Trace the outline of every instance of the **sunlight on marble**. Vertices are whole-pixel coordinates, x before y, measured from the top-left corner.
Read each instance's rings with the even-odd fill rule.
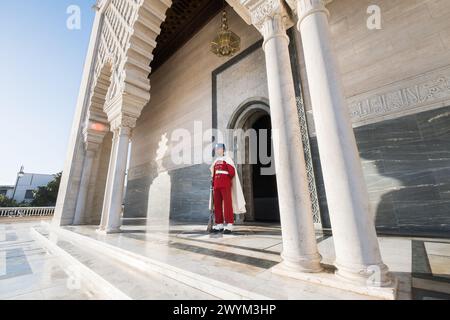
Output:
[[[4,223],[0,222],[0,242],[0,299],[17,300],[76,300],[95,299],[99,297],[82,286],[76,289],[70,289],[68,285],[70,278],[70,274],[67,269],[61,263],[60,258],[50,253],[33,239],[30,235],[30,228],[39,225],[39,221],[22,223]]]

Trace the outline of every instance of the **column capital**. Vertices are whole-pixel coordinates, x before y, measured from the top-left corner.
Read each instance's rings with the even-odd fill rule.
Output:
[[[87,121],[83,129],[83,133],[84,145],[86,152],[91,151],[96,152],[99,150],[100,146],[103,142],[104,138],[109,130],[109,126],[105,124],[92,121]]]
[[[289,38],[286,33],[286,29],[293,24],[288,8],[283,0],[242,0],[241,2],[249,11],[251,15],[253,25],[260,31],[264,38],[263,50],[265,48],[268,41],[274,38],[280,37],[289,42]]]
[[[144,106],[142,103],[144,101],[141,99],[137,99],[135,95],[121,94],[108,101],[106,105],[105,110],[111,127],[111,131],[116,131],[122,127],[126,127],[132,129],[136,126],[136,122],[139,117]]]
[[[285,28],[290,22],[292,26],[292,21],[289,13],[287,9],[288,9],[283,0],[241,0],[241,4],[245,6],[249,10],[251,17],[252,23],[264,36],[264,26],[265,22],[275,19],[276,17],[280,17]]]
[[[292,10],[298,17],[298,28],[305,18],[312,14],[321,12],[327,14],[329,17],[329,12],[326,6],[334,0],[286,0],[289,6]]]
[[[130,135],[132,131],[135,127],[136,126],[137,118],[129,115],[124,114],[120,114],[111,121],[111,130],[116,133],[116,132],[120,135]]]

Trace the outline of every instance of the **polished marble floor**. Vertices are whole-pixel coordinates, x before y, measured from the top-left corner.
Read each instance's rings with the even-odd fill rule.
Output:
[[[30,234],[30,228],[40,224],[40,220],[37,219],[19,220],[4,219],[0,221],[0,300],[73,300],[96,299],[102,298],[95,293],[78,284],[74,275],[74,271],[69,267],[63,265],[60,258],[50,253],[32,238]]]
[[[147,257],[166,265],[176,267],[204,277],[217,280],[274,299],[372,299],[363,295],[300,281],[274,274],[269,270],[279,263],[282,247],[280,226],[267,224],[237,226],[233,235],[216,235],[206,234],[204,225],[155,223],[124,225],[122,234],[100,235],[95,232],[96,226],[68,227],[64,229],[95,241],[107,244],[138,256]],[[87,288],[69,289],[67,285],[71,278],[71,273],[58,257],[48,252],[29,235],[30,228],[44,230],[46,226],[37,222],[15,223],[4,224],[0,220],[0,299],[101,299],[102,295]],[[399,299],[450,299],[450,240],[390,237],[379,237],[383,258],[399,281]],[[173,280],[152,273],[144,275],[119,263],[87,250],[73,241],[64,241],[60,238],[57,244],[128,295],[132,299],[215,299],[216,297]],[[333,238],[326,234],[316,233],[324,264],[332,265],[334,260]],[[48,236],[46,231],[40,231]]]
[[[204,225],[156,223],[154,221],[146,225],[125,225],[121,234],[101,236],[94,232],[94,227],[76,227],[68,229],[93,238],[165,263],[183,268],[208,277],[221,279],[235,285],[245,286],[262,294],[268,293],[276,298],[285,299],[364,299],[368,297],[329,288],[310,285],[291,280],[281,279],[271,273],[270,269],[281,261],[280,254],[282,247],[280,226],[266,224],[237,226],[233,235],[211,235],[206,233]],[[399,299],[450,299],[450,239],[416,239],[401,237],[380,237],[379,242],[384,261],[389,265],[391,271],[399,281]],[[323,264],[333,265],[335,257],[332,237],[318,232],[316,236],[319,244],[319,250],[323,257]],[[273,286],[284,286],[274,292]]]

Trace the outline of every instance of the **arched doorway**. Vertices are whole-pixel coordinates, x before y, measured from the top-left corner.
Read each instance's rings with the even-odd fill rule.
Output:
[[[232,152],[237,163],[238,172],[242,180],[244,194],[247,204],[247,212],[245,215],[245,221],[268,222],[279,222],[280,219],[276,178],[273,161],[272,149],[270,109],[267,99],[261,98],[244,102],[235,112],[231,118],[228,128],[233,130],[233,134],[229,139]]]
[[[252,168],[252,182],[253,194],[254,220],[264,222],[279,222],[280,218],[278,202],[278,198],[276,176],[275,174],[270,174],[270,169],[273,165],[273,162],[268,163],[259,157],[257,157],[257,164],[251,164]],[[253,124],[252,127],[257,133],[257,146],[258,154],[264,154],[268,157],[272,158],[272,147],[271,122],[270,115],[264,114],[257,119]],[[264,172],[267,168],[268,174]]]

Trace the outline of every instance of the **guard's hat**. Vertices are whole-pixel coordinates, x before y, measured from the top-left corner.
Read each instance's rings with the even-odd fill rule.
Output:
[[[226,148],[224,143],[217,143],[215,146],[215,150],[218,149],[223,149],[225,152]]]

